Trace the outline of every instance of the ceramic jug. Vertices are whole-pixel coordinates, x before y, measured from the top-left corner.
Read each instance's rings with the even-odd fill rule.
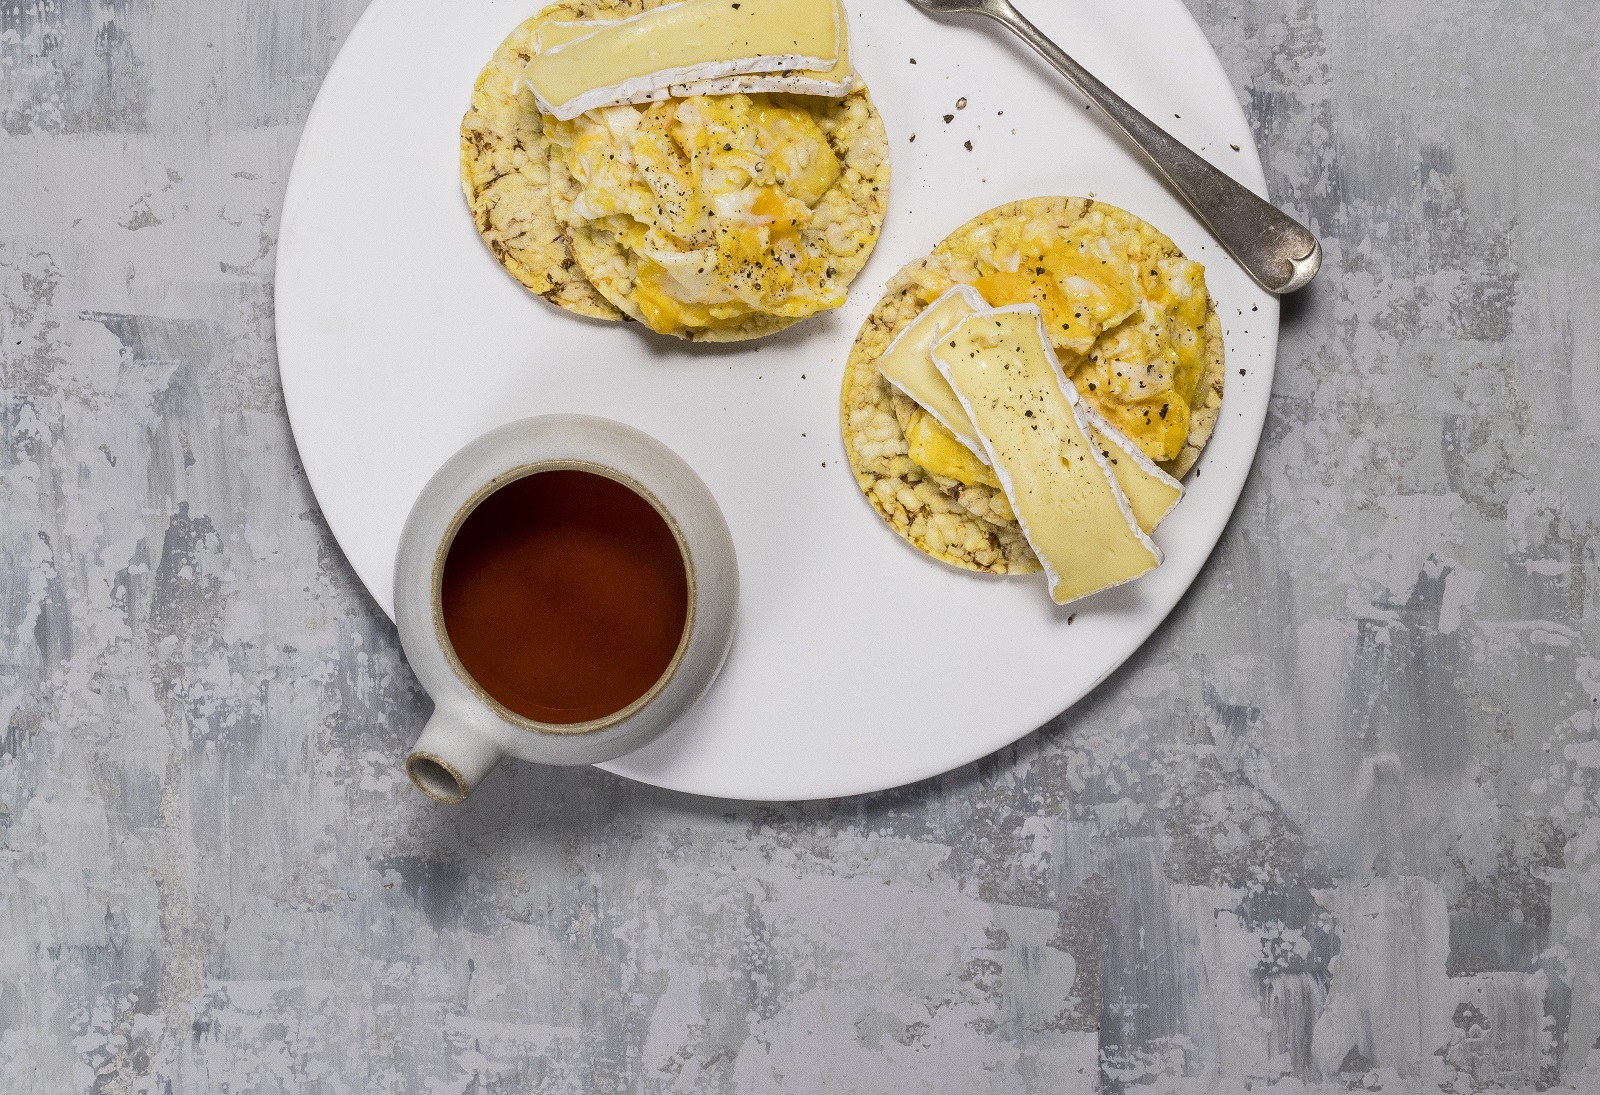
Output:
[[[556,765],[589,764],[621,756],[660,736],[706,692],[720,671],[734,638],[739,582],[733,539],[714,497],[693,469],[665,445],[636,429],[608,419],[577,415],[550,415],[517,421],[480,436],[448,460],[431,479],[410,511],[398,549],[395,581],[395,619],[408,661],[436,707],[406,761],[407,773],[420,791],[443,803],[461,803],[502,756]],[[494,699],[470,676],[453,650],[441,610],[441,591],[445,560],[457,531],[479,503],[513,480],[545,471],[569,469],[595,473],[617,480],[654,505],[678,540],[687,573],[689,597],[685,635],[670,665],[647,693],[610,716],[577,725],[545,725],[513,712]]]

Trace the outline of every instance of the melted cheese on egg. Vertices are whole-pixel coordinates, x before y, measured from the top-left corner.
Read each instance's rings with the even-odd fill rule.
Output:
[[[814,208],[839,177],[842,166],[810,112],[779,97],[737,94],[668,100],[644,106],[623,105],[590,112],[570,121],[548,123],[547,132],[563,150],[569,171],[583,188],[572,206],[575,216],[605,224],[640,261],[633,295],[648,326],[662,333],[728,324],[754,312],[798,319],[841,304],[844,296],[825,249],[802,235]]]

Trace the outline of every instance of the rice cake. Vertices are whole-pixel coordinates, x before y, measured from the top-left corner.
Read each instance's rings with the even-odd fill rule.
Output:
[[[1145,223],[1118,208],[1084,198],[1044,197],[1010,203],[976,217],[939,244],[929,256],[912,262],[895,275],[859,332],[847,360],[841,391],[841,425],[848,459],[861,491],[893,529],[919,550],[956,567],[994,574],[1035,572],[1040,569],[997,483],[967,482],[921,466],[909,456],[908,429],[920,426],[921,407],[882,378],[876,364],[891,342],[930,304],[958,284],[973,284],[981,273],[973,253],[973,243],[1000,232],[1069,228],[1094,210],[1138,226]],[[1161,470],[1180,480],[1192,468],[1215,427],[1225,383],[1223,334],[1214,301],[1208,301],[1205,320],[1203,366],[1182,450],[1177,459],[1161,465]],[[1182,258],[1182,252],[1163,235],[1149,228],[1153,254],[1166,258]]]

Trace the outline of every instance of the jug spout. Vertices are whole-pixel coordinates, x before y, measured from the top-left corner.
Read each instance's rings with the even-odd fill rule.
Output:
[[[406,770],[413,784],[426,795],[441,803],[453,805],[463,802],[500,759],[500,750],[489,737],[470,724],[470,719],[447,711],[441,707],[436,709],[407,757]]]

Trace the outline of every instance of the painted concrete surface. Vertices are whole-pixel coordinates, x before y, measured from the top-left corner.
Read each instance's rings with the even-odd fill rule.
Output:
[[[1587,0],[1198,1],[1196,8],[1258,130],[1275,195],[1324,235],[1329,269],[1288,311],[1271,420],[1251,487],[1215,558],[1169,624],[1093,697],[1012,750],[927,784],[855,801],[776,807],[688,799],[594,773],[505,768],[453,813],[403,786],[397,762],[428,712],[385,621],[343,563],[299,471],[276,380],[271,309],[274,234],[299,126],[361,0],[0,0],[0,1092],[1239,1092],[1600,1090],[1600,565],[1600,213],[1593,202],[1600,157],[1600,9]]]

